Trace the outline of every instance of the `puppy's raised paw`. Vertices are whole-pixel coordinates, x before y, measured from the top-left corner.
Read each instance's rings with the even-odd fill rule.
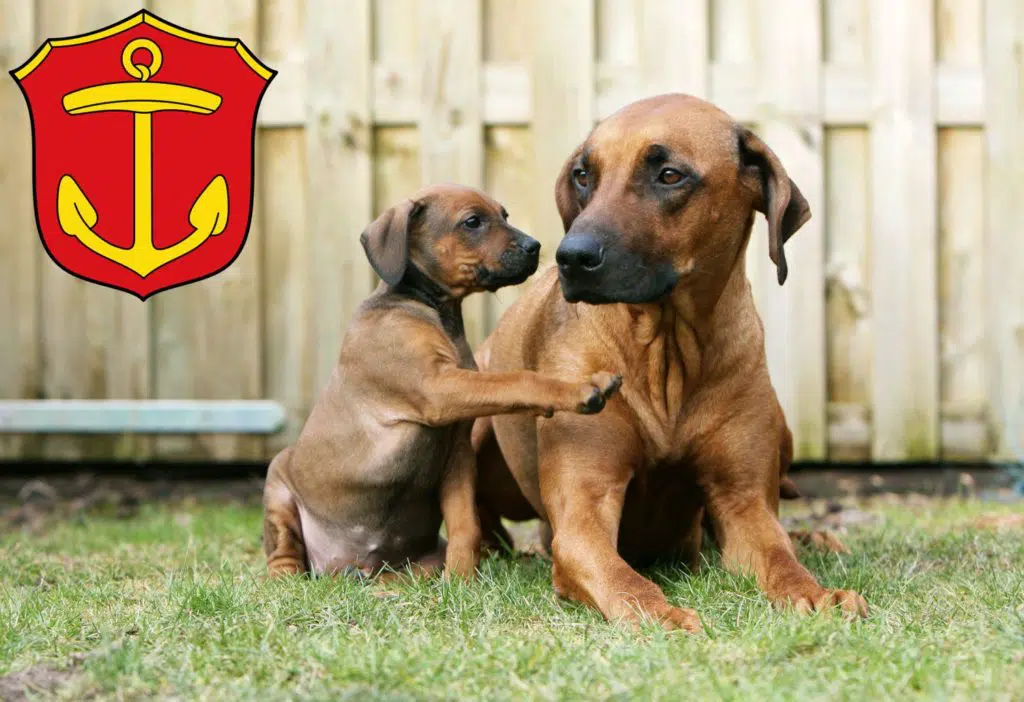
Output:
[[[596,414],[603,410],[607,400],[615,394],[622,385],[622,376],[602,371],[591,375],[590,383],[584,390],[584,398],[576,410],[581,414]]]

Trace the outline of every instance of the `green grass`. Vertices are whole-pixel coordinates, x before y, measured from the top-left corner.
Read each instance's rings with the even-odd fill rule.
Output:
[[[801,549],[801,558],[826,586],[858,588],[873,606],[869,619],[855,624],[833,616],[802,617],[772,609],[750,580],[727,575],[708,551],[709,565],[694,574],[664,568],[650,573],[674,602],[697,609],[707,631],[696,637],[650,629],[637,633],[608,625],[589,608],[558,601],[551,592],[548,564],[539,558],[490,558],[484,562],[480,581],[467,585],[429,580],[377,588],[342,579],[263,581],[259,508],[202,504],[173,507],[148,505],[132,520],[97,517],[60,524],[38,536],[10,532],[0,537],[0,676],[71,668],[57,692],[64,697],[216,699],[702,699],[1024,699],[1024,529],[974,529],[971,522],[982,513],[1024,511],[1024,506],[952,502],[867,507],[883,519],[845,535],[853,555],[835,556]]]

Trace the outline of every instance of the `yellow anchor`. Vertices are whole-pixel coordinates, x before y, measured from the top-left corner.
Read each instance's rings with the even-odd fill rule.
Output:
[[[153,244],[152,201],[152,113],[164,111],[181,111],[209,115],[219,108],[222,98],[214,93],[178,84],[148,82],[160,69],[163,55],[155,42],[145,38],[139,38],[127,43],[122,54],[122,63],[126,72],[140,82],[122,82],[97,85],[72,92],[64,96],[63,105],[66,112],[73,115],[114,111],[134,113],[134,243],[129,249],[114,246],[97,235],[92,229],[98,221],[97,212],[71,175],[63,175],[58,187],[58,216],[61,228],[98,254],[132,270],[142,277],[197,248],[207,239],[224,232],[228,217],[228,194],[226,181],[222,175],[215,176],[198,197],[189,212],[189,222],[195,229],[187,238],[169,247],[158,249]],[[153,58],[150,65],[134,63],[131,56],[139,49],[147,49]]]

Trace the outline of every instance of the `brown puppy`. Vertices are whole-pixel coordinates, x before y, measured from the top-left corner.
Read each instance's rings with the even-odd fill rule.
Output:
[[[472,575],[479,558],[480,528],[474,506],[475,458],[469,441],[472,418],[497,412],[550,415],[559,410],[585,414],[599,412],[621,381],[607,372],[588,374],[586,382],[565,382],[526,371],[498,374],[478,373],[463,331],[460,299],[472,293],[520,283],[536,271],[540,243],[509,225],[504,207],[481,192],[454,184],[429,187],[379,216],[360,237],[370,262],[383,281],[358,309],[345,334],[337,366],[294,446],[282,450],[270,464],[264,492],[264,546],[270,573],[376,573],[386,566],[433,570],[442,564],[459,575]],[[442,516],[447,528],[448,544],[438,538]]]
[[[543,420],[504,415],[478,421],[473,434],[480,461],[479,503],[485,528],[506,539],[497,517],[524,519],[536,513],[550,530],[554,588],[559,594],[589,603],[610,619],[654,618],[670,628],[700,629],[696,613],[670,605],[659,588],[630,567],[666,557],[696,563],[702,539],[702,522],[708,517],[727,569],[751,573],[772,602],[810,611],[836,605],[849,612],[866,614],[866,603],[855,591],[823,589],[796,558],[792,542],[777,519],[780,491],[792,495],[794,487],[784,476],[792,456],[792,439],[767,371],[763,331],[744,269],[744,257],[756,211],[764,212],[769,224],[769,248],[781,285],[788,273],[782,244],[810,217],[809,205],[764,141],[709,103],[685,95],[666,95],[632,103],[600,123],[566,162],[556,184],[556,201],[567,233],[556,252],[557,266],[541,273],[503,317],[477,355],[480,367],[493,372],[536,371],[580,376],[607,366],[624,370],[623,388],[599,417],[583,421],[566,414]]]

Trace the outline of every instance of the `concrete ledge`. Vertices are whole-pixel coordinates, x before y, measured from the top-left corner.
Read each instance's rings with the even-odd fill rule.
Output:
[[[0,400],[0,434],[188,434],[199,433],[274,434],[282,429],[286,420],[285,408],[274,401],[130,400]]]

